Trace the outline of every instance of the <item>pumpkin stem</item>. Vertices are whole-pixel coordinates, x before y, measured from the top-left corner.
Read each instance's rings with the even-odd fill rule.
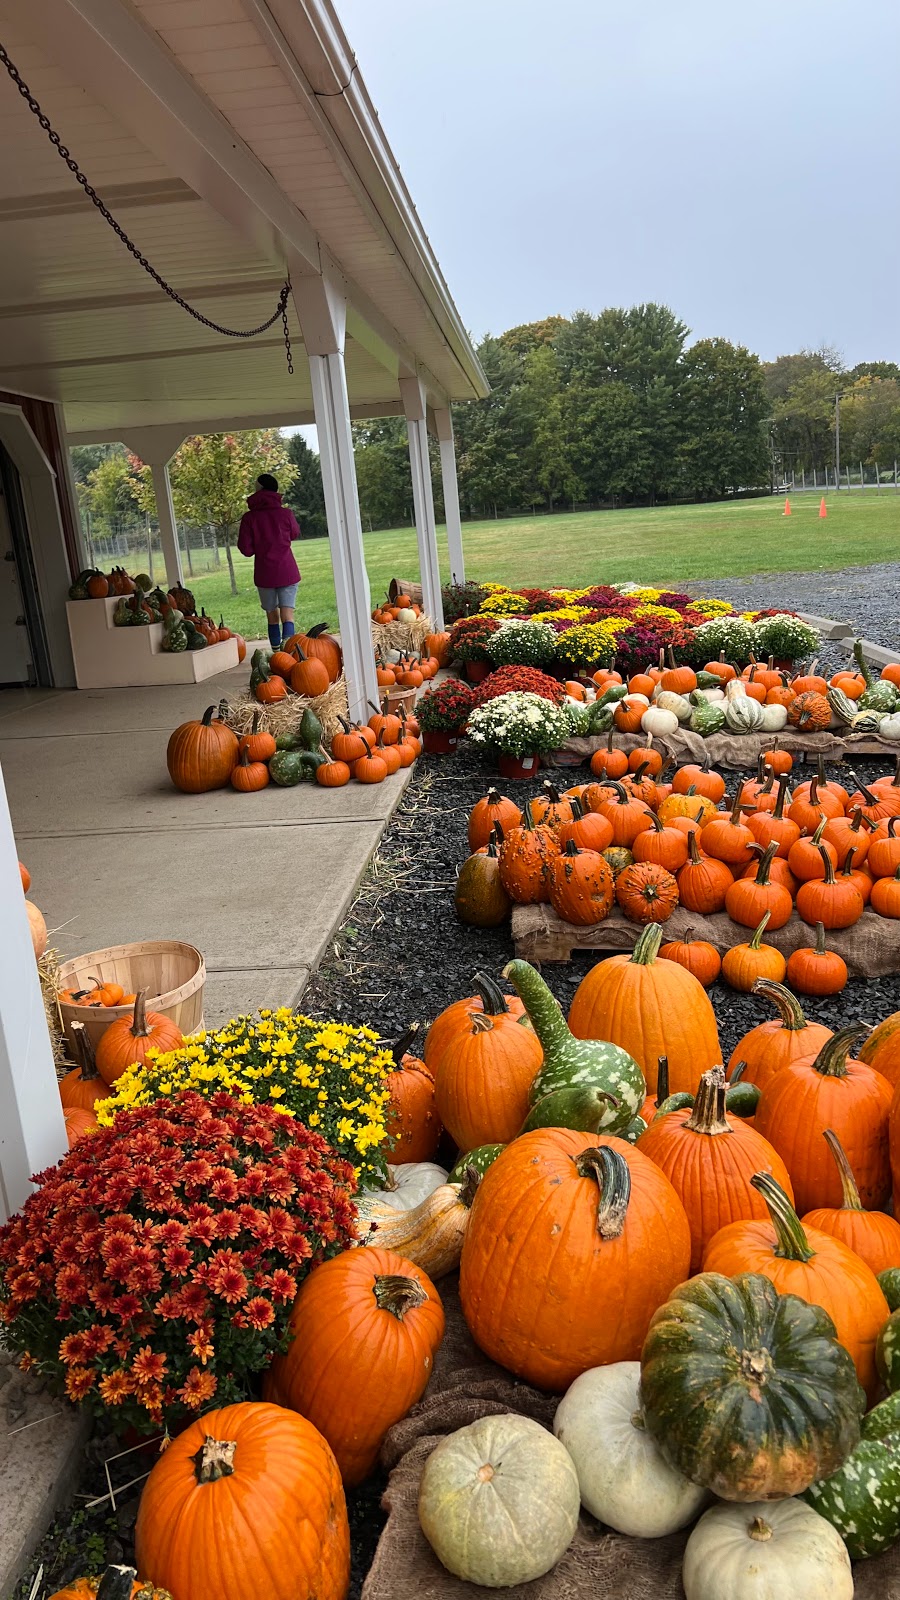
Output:
[[[656,1103],[657,1108],[669,1097],[669,1064],[667,1055],[658,1056],[658,1069]]]
[[[661,924],[649,923],[639,936],[632,952],[631,961],[640,965],[651,965],[656,961],[663,937],[663,929]],[[693,831],[690,836],[691,841],[694,837]]]
[[[621,1153],[608,1147],[588,1147],[575,1158],[575,1166],[580,1176],[593,1178],[597,1183],[600,1193],[597,1214],[597,1231],[602,1239],[611,1240],[619,1237],[624,1229],[631,1190],[631,1177],[629,1168]]]
[[[762,1196],[768,1210],[776,1235],[775,1253],[779,1258],[797,1261],[809,1261],[816,1254],[810,1247],[804,1230],[785,1192],[769,1172],[759,1172],[751,1177],[750,1183]]]
[[[493,1027],[492,1017],[484,1012],[476,1013],[471,1014],[470,1020],[472,1033],[473,1037],[479,1035],[492,1031]]]
[[[755,880],[759,886],[768,886],[771,864],[778,848],[778,840],[772,840],[761,855]]]
[[[691,829],[688,834],[688,847],[689,857],[692,865],[700,865],[702,859],[699,853],[696,829]]]
[[[748,948],[757,952],[760,948],[762,937],[770,919],[771,911],[766,911],[748,944]]]
[[[133,1037],[149,1037],[153,1030],[147,1026],[146,1011],[146,988],[137,992],[134,1007],[133,1022],[130,1030]]]
[[[396,1274],[387,1274],[376,1277],[373,1286],[374,1298],[379,1309],[384,1310],[402,1322],[406,1314],[424,1303],[428,1298],[427,1293],[419,1281],[407,1276]]]
[[[842,1209],[861,1212],[863,1209],[854,1175],[848,1159],[837,1135],[832,1129],[826,1129],[823,1134],[837,1166],[842,1188]]]
[[[730,815],[730,820],[731,824],[736,826],[741,824],[741,810],[742,806],[741,791],[741,787],[739,784],[736,789]]]
[[[466,1167],[462,1182],[459,1187],[459,1201],[468,1208],[471,1208],[476,1192],[481,1182],[482,1175],[474,1165],[470,1164]]]
[[[824,923],[818,921],[815,926],[815,952],[817,956],[824,956],[826,952]]]
[[[755,1516],[748,1526],[748,1536],[758,1542],[766,1542],[772,1538],[773,1532],[771,1525],[759,1516]]]
[[[801,1031],[809,1025],[799,1001],[783,984],[760,976],[754,982],[751,993],[758,994],[771,1001],[780,1015],[783,1028],[788,1031]]]
[[[866,1024],[857,1023],[840,1030],[825,1042],[812,1064],[815,1071],[825,1076],[844,1078],[847,1074],[847,1059],[851,1048],[866,1032]]]
[[[737,1063],[732,1071],[728,1080],[728,1086],[732,1087],[739,1083],[743,1078],[748,1064],[746,1060],[742,1060]]]
[[[824,882],[828,885],[834,885],[836,880],[832,861],[830,854],[820,842],[817,847],[824,864]]]
[[[216,705],[208,706],[201,717],[202,726],[209,727],[213,717],[216,712]]]
[[[862,642],[861,638],[857,638],[854,644],[853,651],[853,655],[859,670],[865,681],[867,691],[871,689],[873,684],[873,679],[871,671],[862,651]]]
[[[82,1082],[92,1081],[100,1077],[96,1065],[94,1048],[84,1023],[78,1021],[71,1023],[72,1039],[72,1047],[76,1065],[80,1070],[80,1078]]]
[[[473,978],[473,986],[481,1000],[484,1013],[489,1016],[494,1016],[507,1014],[509,1010],[507,999],[495,981],[490,976],[478,971]]]
[[[237,1447],[237,1441],[220,1441],[206,1435],[204,1443],[194,1456],[195,1472],[198,1484],[205,1484],[217,1481],[234,1473],[234,1458]]]
[[[685,1127],[702,1134],[713,1135],[732,1133],[732,1128],[725,1115],[725,1105],[726,1087],[724,1066],[719,1065],[702,1074],[691,1117],[685,1122]]]
[[[136,1576],[136,1569],[128,1566],[110,1566],[106,1570],[100,1580],[96,1590],[96,1600],[130,1600]]]
[[[389,1045],[392,1057],[397,1067],[401,1067],[403,1058],[408,1052],[419,1031],[421,1025],[415,1021],[409,1029]]]
[[[772,817],[779,821],[783,819],[783,812],[788,786],[788,774],[784,773],[778,776],[777,783],[777,793],[775,805],[772,813]]]
[[[863,797],[866,804],[870,806],[877,806],[877,797],[864,785],[855,772],[849,769],[852,780],[856,783],[858,791]]]

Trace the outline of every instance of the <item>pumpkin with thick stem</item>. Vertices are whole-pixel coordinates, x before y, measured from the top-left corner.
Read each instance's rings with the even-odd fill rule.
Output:
[[[793,911],[793,902],[787,889],[770,879],[770,868],[777,846],[773,839],[764,850],[756,846],[761,852],[756,872],[752,878],[742,877],[735,881],[726,893],[725,908],[732,921],[741,926],[755,928],[763,914],[768,914],[769,920],[768,926],[774,931],[787,923]]]
[[[652,1319],[641,1357],[641,1398],[645,1425],[667,1460],[690,1480],[731,1501],[748,1502],[794,1495],[838,1468],[860,1437],[861,1396],[852,1359],[835,1336],[834,1324],[821,1308],[790,1292],[778,1293],[767,1275],[752,1271],[722,1274],[711,1269],[679,1286]]]
[[[661,802],[658,812],[659,820],[666,824],[673,823],[695,824],[700,830],[709,821],[718,816],[715,805],[711,799],[702,793],[694,792],[694,787],[690,786],[685,792],[674,791]]]
[[[880,1211],[864,1209],[852,1168],[839,1139],[832,1129],[826,1129],[823,1136],[829,1147],[840,1177],[842,1196],[840,1207],[821,1207],[804,1214],[803,1227],[809,1226],[837,1237],[865,1262],[877,1276],[885,1270],[900,1268],[900,1222]]]
[[[270,775],[266,763],[262,761],[252,761],[245,748],[239,756],[230,778],[231,787],[236,791],[243,793],[254,793],[260,791],[270,784]]]
[[[152,1583],[137,1580],[135,1568],[130,1566],[109,1566],[100,1578],[79,1578],[53,1594],[48,1600],[174,1600],[169,1591],[158,1587]]]
[[[147,1573],[181,1600],[239,1600],[264,1592],[267,1600],[345,1600],[349,1582],[349,1529],[341,1477],[331,1449],[314,1425],[294,1412],[273,1405],[247,1402],[207,1412],[172,1439],[153,1467],[142,1491],[135,1532],[135,1553],[139,1573]]]
[[[543,1129],[522,1135],[501,1154],[484,1175],[472,1208],[461,1260],[460,1296],[464,1314],[475,1341],[495,1361],[538,1387],[559,1391],[590,1367],[638,1357],[652,1314],[688,1272],[691,1239],[684,1211],[668,1180],[651,1161],[622,1140],[560,1129]]]
[[[474,852],[489,842],[495,823],[500,822],[503,835],[521,824],[523,813],[515,802],[500,794],[495,787],[490,787],[486,796],[473,806],[468,818],[468,840],[470,852]]]
[[[550,861],[548,883],[550,902],[557,914],[566,921],[579,926],[592,926],[600,923],[608,916],[616,897],[613,875],[602,855],[598,851],[581,849],[570,838],[562,851]]]
[[[701,853],[697,828],[691,828],[686,834],[688,846],[688,859],[677,874],[677,884],[680,901],[686,909],[697,914],[708,915],[724,909],[727,893],[734,882],[733,874],[726,863]]]
[[[639,1111],[645,1097],[645,1083],[640,1067],[629,1052],[614,1043],[576,1038],[567,1026],[559,1004],[538,972],[524,960],[513,960],[504,971],[525,1004],[531,1023],[543,1049],[543,1063],[530,1088],[529,1099],[532,1106],[553,1091],[585,1086],[602,1091],[608,1096],[608,1105],[599,1111],[599,1127],[611,1133],[621,1132]]]
[[[808,690],[796,695],[788,709],[788,722],[800,731],[813,733],[823,731],[829,727],[831,719],[831,708],[825,693],[815,690]]]
[[[328,632],[328,624],[324,622],[316,625],[303,634],[294,634],[283,644],[283,650],[289,654],[295,662],[306,657],[320,662],[326,669],[330,683],[335,683],[342,673],[343,660],[340,645]]]
[[[691,973],[675,962],[656,960],[663,937],[660,925],[651,923],[642,931],[631,954],[615,955],[597,963],[579,984],[569,1012],[569,1025],[577,1039],[608,1040],[624,1048],[638,1062],[650,1090],[655,1089],[658,1058],[663,1055],[668,1058],[672,1091],[696,1092],[702,1073],[721,1061],[721,1050],[714,1011],[702,986]]]
[[[765,1203],[749,1182],[756,1171],[770,1171],[792,1199],[790,1180],[783,1162],[767,1141],[738,1118],[731,1122],[726,1115],[726,1086],[724,1070],[720,1065],[703,1075],[693,1107],[663,1115],[661,1111],[638,1141],[637,1148],[654,1161],[668,1177],[686,1212],[691,1232],[691,1273],[699,1271],[706,1247],[719,1228],[739,1219],[767,1217]]]
[[[614,745],[614,729],[609,729],[606,747],[594,752],[590,760],[590,771],[598,778],[609,780],[619,780],[629,771],[627,753]]]
[[[837,1133],[856,1178],[862,1200],[867,1209],[882,1209],[891,1192],[888,1122],[892,1098],[890,1085],[871,1067],[850,1057],[850,1048],[865,1030],[858,1023],[838,1031],[819,1048],[818,1053],[802,1056],[784,1066],[766,1088],[757,1115],[757,1128],[779,1152],[789,1170],[801,1214],[820,1206],[835,1207],[841,1204],[842,1188],[840,1176],[822,1136],[827,1128]]]
[[[762,1092],[766,1092],[783,1068],[795,1060],[812,1056],[832,1037],[832,1030],[821,1024],[808,1021],[799,1002],[782,983],[760,976],[748,991],[772,1003],[777,1013],[775,1018],[757,1025],[742,1036],[732,1053],[729,1063],[729,1074],[742,1059],[746,1064],[744,1074],[745,1081],[754,1083]]]
[[[420,1399],[432,1373],[434,1356],[445,1331],[442,1300],[425,1272],[395,1251],[372,1246],[339,1254],[321,1265],[305,1279],[294,1305],[289,1326],[291,1342],[285,1354],[276,1356],[264,1379],[264,1398],[298,1413],[318,1429],[333,1451],[345,1485],[359,1484],[373,1470],[384,1435]]]
[[[859,1380],[872,1403],[878,1388],[875,1360],[876,1338],[888,1315],[886,1299],[872,1270],[839,1239],[814,1229],[805,1230],[783,1189],[769,1173],[759,1172],[750,1181],[765,1200],[770,1220],[732,1223],[721,1229],[704,1252],[703,1272],[719,1272],[732,1277],[745,1272],[760,1273],[769,1278],[781,1294],[791,1294],[823,1308],[831,1318],[840,1341],[852,1356]]]
[[[574,814],[571,801],[563,796],[555,784],[550,780],[545,780],[541,794],[535,797],[531,803],[532,816],[536,824],[546,827],[554,832],[562,823],[572,821]]]
[[[70,1025],[72,1048],[77,1064],[60,1082],[59,1087],[61,1102],[65,1110],[81,1109],[93,1114],[96,1102],[105,1098],[110,1094],[110,1089],[98,1072],[94,1050],[90,1037],[83,1023],[75,1022]]]
[[[659,953],[660,959],[674,961],[691,973],[707,989],[715,982],[721,972],[721,958],[715,946],[707,941],[694,939],[694,929],[688,926],[680,937],[662,945]]]
[[[101,1035],[96,1051],[96,1063],[101,1076],[108,1085],[114,1083],[128,1067],[134,1064],[142,1065],[150,1049],[162,1053],[178,1048],[183,1042],[183,1035],[177,1024],[163,1014],[146,1010],[146,990],[137,992],[132,1019],[125,1016],[110,1023]]]
[[[495,825],[495,831],[484,851],[477,851],[469,856],[459,871],[454,892],[454,902],[457,915],[462,924],[482,928],[497,927],[508,918],[511,908],[511,901],[500,879],[500,864]],[[392,747],[395,752],[400,747]]]
[[[551,829],[534,822],[530,803],[525,804],[522,825],[511,829],[504,839],[500,852],[500,880],[508,896],[517,903],[531,904],[549,901],[549,865],[559,853],[559,840]]]
[[[799,837],[789,848],[787,859],[788,866],[795,878],[801,882],[817,879],[822,880],[825,876],[825,857],[831,858],[833,867],[837,865],[837,851],[834,844],[822,842],[827,819],[822,816],[811,835]]]
[[[216,706],[209,706],[200,720],[181,724],[171,735],[167,746],[166,759],[170,778],[176,787],[185,793],[201,793],[225,787],[228,783],[238,755],[238,739],[234,732],[217,716]]]
[[[870,901],[871,908],[879,916],[896,920],[900,918],[900,865],[893,876],[877,878],[872,886]]]
[[[729,986],[741,992],[750,993],[758,979],[765,978],[781,983],[786,974],[786,961],[781,952],[774,947],[763,942],[763,935],[768,925],[770,915],[768,911],[763,915],[750,941],[733,946],[724,954],[722,965],[722,974]]]
[[[436,1107],[434,1080],[424,1061],[412,1053],[410,1048],[417,1039],[420,1026],[416,1023],[390,1046],[394,1066],[386,1080],[390,1101],[386,1122],[388,1141],[382,1148],[387,1161],[398,1163],[433,1161],[440,1138],[441,1126]]]
[[[824,879],[811,879],[801,884],[796,896],[796,910],[802,920],[814,926],[821,921],[824,928],[831,930],[853,926],[863,914],[864,906],[863,895],[850,877],[836,878],[832,861],[825,848],[820,843],[819,848],[824,869]]]
[[[543,1060],[542,1046],[519,1006],[515,1012],[494,981],[480,974],[475,978],[482,995],[481,1003],[467,1001],[448,1023],[448,1011],[438,1018],[425,1041],[425,1062],[434,1075],[436,1104],[440,1119],[461,1150],[492,1142],[507,1142],[515,1137],[528,1111],[530,1088]]]

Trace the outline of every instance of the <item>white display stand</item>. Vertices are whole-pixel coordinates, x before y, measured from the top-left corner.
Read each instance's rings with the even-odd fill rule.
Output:
[[[162,651],[163,625],[158,623],[141,626],[115,627],[113,618],[119,597],[67,601],[67,615],[78,689],[152,686],[162,684],[201,682],[238,665],[238,646],[234,639],[220,642],[201,650],[172,653]]]

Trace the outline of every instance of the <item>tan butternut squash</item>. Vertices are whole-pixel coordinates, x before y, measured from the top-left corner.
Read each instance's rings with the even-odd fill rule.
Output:
[[[433,1281],[455,1270],[459,1264],[472,1201],[481,1176],[471,1167],[461,1184],[445,1184],[435,1190],[415,1208],[403,1211],[385,1205],[375,1207],[369,1204],[360,1213],[357,1224],[357,1236],[361,1244],[393,1251],[422,1268]]]

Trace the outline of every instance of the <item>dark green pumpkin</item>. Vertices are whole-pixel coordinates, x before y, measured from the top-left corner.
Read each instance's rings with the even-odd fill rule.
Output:
[[[276,751],[269,761],[269,771],[271,779],[276,785],[283,787],[292,787],[304,782],[314,781],[316,769],[328,758],[305,750]]]
[[[815,1511],[833,1525],[844,1541],[852,1559],[872,1557],[890,1548],[900,1537],[900,1437],[895,1433],[882,1438],[864,1438],[835,1474],[811,1486],[802,1497]]]
[[[483,1145],[459,1156],[448,1177],[448,1183],[462,1183],[468,1168],[474,1167],[479,1176],[483,1175],[506,1147],[504,1144],[496,1143]]]
[[[641,1135],[647,1131],[647,1124],[642,1116],[636,1116],[626,1126],[618,1136],[628,1143],[636,1145]]]
[[[538,1128],[561,1128],[584,1132],[599,1133],[609,1119],[609,1107],[614,1098],[607,1092],[590,1084],[574,1084],[548,1092],[533,1105],[520,1131],[526,1133]]]
[[[862,1434],[864,1439],[883,1439],[894,1433],[900,1433],[900,1392],[891,1395],[867,1413],[862,1422]]]
[[[889,1268],[878,1274],[878,1282],[884,1294],[891,1312],[900,1309],[900,1268]]]
[[[881,1330],[876,1345],[876,1363],[879,1376],[892,1394],[900,1390],[900,1311],[894,1311]]]
[[[824,1310],[790,1295],[781,1295],[763,1275],[741,1274],[733,1279],[706,1272],[681,1285],[652,1318],[641,1356],[641,1398],[645,1424],[667,1460],[687,1477],[727,1500],[749,1502],[795,1495],[838,1470],[858,1442],[864,1399],[850,1354],[838,1343],[833,1322]]]
[[[276,736],[276,751],[299,751],[305,749],[305,746],[296,733],[287,733]]]

